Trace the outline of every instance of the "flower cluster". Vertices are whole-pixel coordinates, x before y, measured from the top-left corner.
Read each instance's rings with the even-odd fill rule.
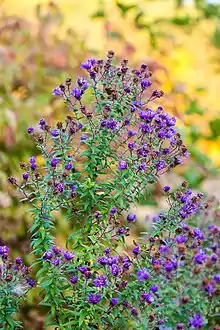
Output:
[[[58,122],[52,128],[43,117],[39,122],[39,131],[29,126],[28,133],[35,142],[44,159],[33,156],[25,163],[20,164],[22,172],[20,180],[10,177],[9,181],[20,190],[26,200],[33,205],[34,222],[30,229],[33,252],[41,266],[37,273],[38,284],[44,297],[42,302],[48,309],[48,318],[53,326],[80,329],[119,329],[123,328],[128,329],[208,329],[216,323],[217,307],[217,299],[219,295],[219,228],[212,224],[205,230],[195,225],[197,219],[208,212],[210,206],[204,202],[202,193],[193,194],[185,182],[174,193],[169,185],[163,188],[170,209],[161,212],[153,220],[154,227],[152,232],[145,232],[130,250],[126,238],[130,235],[132,227],[138,220],[136,214],[129,212],[130,206],[138,201],[152,183],[156,183],[160,176],[182,163],[184,157],[188,157],[188,153],[176,126],[176,119],[165,112],[158,102],[164,92],[153,89],[150,72],[144,63],[136,70],[129,69],[127,60],[122,61],[119,67],[113,65],[114,52],[109,51],[105,60],[89,59],[82,64],[81,68],[86,71],[87,78],[80,76],[74,85],[70,78],[52,90],[53,96],[62,98],[71,112],[66,117],[64,122]],[[66,240],[66,250],[55,247],[56,214],[61,214],[68,219],[68,224],[73,232]],[[30,285],[31,281],[22,276],[22,262],[19,258],[15,267],[11,269]],[[7,260],[7,247],[0,247],[1,260]]]

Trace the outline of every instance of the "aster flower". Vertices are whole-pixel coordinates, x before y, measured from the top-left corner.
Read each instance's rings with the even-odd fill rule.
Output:
[[[64,251],[63,255],[65,259],[69,261],[70,260],[71,260],[75,257],[74,253],[73,253],[69,251]]]
[[[117,305],[119,301],[120,300],[116,297],[112,298],[110,301],[110,305],[113,307]]]
[[[133,248],[132,252],[136,255],[138,255],[140,252],[140,248],[141,247],[137,246]]]
[[[83,94],[81,89],[77,88],[73,88],[71,92],[72,97],[73,96],[78,100],[80,100],[82,96],[82,94]]]
[[[6,246],[0,246],[0,255],[8,254],[9,252],[9,248]]]
[[[127,221],[132,222],[136,221],[137,217],[135,214],[128,214],[127,217]]]
[[[53,256],[53,255],[52,251],[49,250],[45,252],[43,256],[43,259],[46,260],[51,260]]]
[[[54,137],[58,137],[60,135],[60,131],[57,129],[54,129],[50,130],[51,135]]]
[[[149,279],[150,277],[150,276],[146,268],[144,268],[140,269],[137,273],[138,279],[140,281],[144,281]]]
[[[53,157],[50,163],[51,167],[56,168],[57,164],[58,166],[59,160],[58,159],[54,157],[54,159]]]
[[[118,169],[122,171],[122,170],[126,170],[127,168],[127,162],[122,160],[120,160],[118,164]]]
[[[120,272],[120,268],[115,264],[113,264],[110,268],[110,270],[113,276],[117,276]]]
[[[150,293],[149,293],[143,292],[145,293],[141,293],[143,294],[141,295],[144,300],[149,304],[152,304],[153,303],[155,299],[153,295]]]
[[[92,304],[98,304],[100,302],[101,298],[101,294],[90,294],[88,297],[88,302]]]
[[[62,96],[63,95],[63,91],[62,93],[60,86],[57,86],[57,87],[53,89],[52,94],[55,96]]]
[[[29,127],[27,131],[28,131],[28,134],[33,134],[34,132],[34,128],[33,127]]]
[[[204,325],[204,320],[200,314],[198,312],[197,314],[193,314],[195,315],[189,320],[189,326],[193,327],[191,328],[201,329]]]
[[[198,264],[201,264],[206,260],[207,256],[203,250],[201,250],[195,255],[194,260],[194,262]]]
[[[87,70],[88,71],[95,65],[96,61],[96,60],[92,58],[87,60],[81,64],[81,68],[83,68]]]
[[[96,278],[93,282],[95,286],[100,288],[108,285],[108,282],[106,278],[102,275],[100,275],[100,276]]]
[[[27,173],[23,173],[22,175],[23,179],[27,181],[29,177],[29,174]]]
[[[70,278],[70,282],[73,284],[76,284],[78,281],[78,277],[77,276],[73,276]]]
[[[156,293],[158,290],[158,286],[155,284],[151,286],[150,289],[151,292]]]
[[[166,192],[170,191],[171,187],[167,185],[163,187],[164,192]]]
[[[145,79],[141,81],[141,86],[144,90],[145,89],[151,86],[152,84],[152,82],[148,81],[150,80]]]

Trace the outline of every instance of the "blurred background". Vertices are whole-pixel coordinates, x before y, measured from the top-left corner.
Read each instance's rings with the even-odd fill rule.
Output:
[[[220,83],[220,0],[211,1],[201,0],[86,0],[59,0],[51,2],[44,0],[0,0],[0,232],[0,245],[5,244],[10,246],[15,256],[29,252],[28,229],[32,220],[27,212],[29,206],[23,203],[19,204],[19,195],[7,182],[7,177],[11,175],[20,178],[19,161],[25,161],[32,155],[38,155],[38,163],[42,160],[32,141],[27,136],[27,128],[36,124],[42,116],[50,123],[63,118],[66,113],[66,109],[60,100],[53,97],[51,91],[67,77],[75,78],[82,73],[79,68],[81,62],[90,57],[104,57],[108,49],[114,49],[117,59],[127,58],[132,66],[137,67],[145,61],[153,73],[153,80],[156,88],[164,89],[165,95],[161,102],[166,110],[178,118],[178,127],[190,151],[191,157],[185,164],[151,188],[151,193],[141,200],[135,211],[145,227],[146,214],[151,214],[164,205],[164,198],[160,188],[169,181],[175,187],[185,178],[193,189],[205,191],[210,196],[219,197],[220,192],[219,177],[220,155],[220,100],[218,96]],[[29,302],[24,304],[22,311],[26,329],[42,329],[43,311],[35,310],[34,305],[39,298],[31,295]],[[57,225],[59,229],[56,243],[62,245],[69,232],[68,225],[61,218]]]

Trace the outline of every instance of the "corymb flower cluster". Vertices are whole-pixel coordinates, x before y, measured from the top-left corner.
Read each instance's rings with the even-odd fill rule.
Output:
[[[192,191],[185,182],[174,192],[169,185],[162,187],[169,207],[153,217],[153,229],[142,234],[131,246],[133,230],[139,219],[130,209],[163,174],[181,164],[188,153],[176,126],[176,119],[164,111],[158,102],[164,93],[153,88],[151,73],[145,64],[141,64],[138,70],[129,69],[127,60],[123,60],[120,66],[115,66],[114,52],[109,51],[105,60],[89,59],[80,65],[87,75],[78,77],[74,85],[71,78],[53,89],[52,96],[63,99],[69,112],[64,121],[51,126],[47,119],[41,118],[37,127],[28,127],[28,133],[39,149],[39,154],[20,164],[22,171],[19,179],[10,177],[9,181],[24,195],[23,201],[31,203],[34,220],[30,229],[32,250],[36,258],[36,278],[42,297],[41,303],[48,311],[46,326],[54,326],[58,329],[147,329],[151,330],[180,329],[218,329],[219,267],[219,229],[216,225],[219,215],[219,204],[211,214],[211,205],[205,202],[203,194]],[[0,250],[3,262],[0,269],[6,294],[1,306],[8,306],[8,297],[17,303],[18,292],[25,293],[35,283],[30,280],[20,257],[13,266],[7,260],[8,249],[3,246]],[[56,227],[59,217],[66,217],[71,232],[66,241],[66,248],[56,247]],[[199,226],[208,213],[215,224]],[[14,320],[2,314],[0,324],[6,325]]]

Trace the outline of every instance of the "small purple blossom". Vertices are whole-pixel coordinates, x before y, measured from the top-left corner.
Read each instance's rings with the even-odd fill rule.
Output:
[[[8,254],[9,252],[9,248],[6,246],[0,246],[0,255]]]
[[[96,278],[93,282],[95,286],[99,288],[104,287],[108,285],[108,282],[106,278],[102,275],[100,275],[100,276]]]
[[[117,305],[119,301],[120,300],[116,297],[112,298],[110,301],[110,305],[113,307]]]
[[[52,161],[51,159],[50,164],[52,168],[56,168],[57,164],[58,166],[59,160],[58,159],[54,157],[53,159],[52,157]]]
[[[101,298],[101,294],[90,294],[88,297],[88,302],[94,304],[98,304],[100,302]]]
[[[144,281],[149,279],[150,277],[150,276],[146,268],[144,268],[140,269],[137,273],[138,279],[140,281]]]
[[[54,88],[52,92],[52,95],[55,96],[62,96],[63,93],[62,92],[60,86],[58,86]]]
[[[189,326],[192,326],[190,327],[201,329],[204,325],[204,321],[202,317],[199,313],[195,314],[189,321]]]
[[[149,304],[152,304],[153,303],[155,299],[153,295],[150,293],[149,293],[143,292],[145,293],[141,293],[143,294],[141,295],[144,300]]]
[[[158,286],[155,284],[151,286],[150,289],[151,292],[156,293],[158,290]]]
[[[27,131],[28,131],[28,134],[33,134],[34,132],[34,128],[33,127],[29,127]]]
[[[76,284],[78,281],[78,277],[77,276],[73,276],[70,278],[70,282],[73,284]]]
[[[127,221],[132,222],[136,221],[137,217],[135,214],[128,214],[127,217]]]
[[[69,251],[64,251],[63,255],[66,260],[71,260],[75,257],[74,253],[73,253]]]
[[[163,188],[164,192],[166,192],[170,191],[171,187],[167,185],[166,184]]]
[[[127,162],[122,160],[121,159],[118,163],[118,168],[120,171],[128,169],[127,168]]]
[[[29,174],[27,173],[23,173],[22,175],[23,179],[27,181],[29,177]]]

